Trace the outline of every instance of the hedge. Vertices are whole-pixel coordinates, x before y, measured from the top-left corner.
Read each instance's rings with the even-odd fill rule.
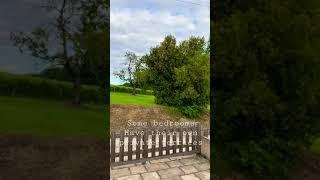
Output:
[[[110,90],[113,92],[117,92],[130,93],[132,92],[132,88],[130,87],[123,86],[119,85],[110,85]],[[138,88],[136,88],[136,93],[139,94],[153,95],[153,91],[151,90],[145,90]]]
[[[25,75],[16,75],[5,73],[0,72],[0,95],[7,96],[19,96],[36,97],[58,99],[72,99],[73,95],[72,94],[73,87],[72,83],[41,78],[37,77],[33,77]],[[80,97],[82,102],[102,102],[106,99],[106,95],[99,87],[83,85],[81,88],[81,93]]]

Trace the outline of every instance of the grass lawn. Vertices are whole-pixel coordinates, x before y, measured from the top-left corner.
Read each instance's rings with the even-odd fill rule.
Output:
[[[14,97],[6,97],[0,96],[0,133],[17,133],[43,135],[64,136],[95,136],[104,137],[107,133],[107,126],[108,116],[102,106],[94,105],[84,105],[80,107],[75,107],[64,102],[49,100]]]
[[[125,93],[111,92],[110,97],[110,103],[113,104],[126,104],[137,105],[150,106],[155,105],[154,100],[154,96],[148,95],[142,95],[140,94],[132,95],[128,93]]]
[[[320,137],[318,138],[314,141],[314,142],[311,147],[311,151],[315,154],[320,156]]]

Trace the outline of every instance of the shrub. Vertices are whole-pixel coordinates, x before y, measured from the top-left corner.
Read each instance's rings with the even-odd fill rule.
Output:
[[[19,75],[15,75],[6,73],[0,73],[0,95],[11,96],[19,96],[36,97],[58,99],[72,99],[73,87],[71,83],[69,82],[58,81],[35,77]],[[83,85],[81,88],[81,101],[86,102],[104,102],[106,98],[106,92],[104,92],[99,88],[95,86],[89,86]]]
[[[191,117],[196,116],[201,112],[202,107],[206,107],[209,102],[210,78],[210,68],[209,53],[207,50],[207,45],[204,38],[194,37],[190,37],[189,39],[178,44],[173,36],[167,36],[161,44],[151,49],[149,54],[145,55],[143,58],[146,64],[150,78],[150,82],[149,82],[153,89],[157,104],[167,105],[176,107],[184,114]]]
[[[185,106],[177,107],[177,110],[181,113],[187,117],[193,118],[197,118],[201,116],[200,115],[206,110],[203,106],[192,105],[194,106]]]

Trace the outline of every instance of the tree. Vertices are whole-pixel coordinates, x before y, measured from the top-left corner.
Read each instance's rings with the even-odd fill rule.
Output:
[[[127,67],[123,69],[118,72],[115,72],[114,75],[118,77],[120,79],[126,82],[130,82],[129,83],[133,90],[132,91],[132,95],[135,95],[136,93],[136,82],[137,78],[135,77],[137,70],[140,66],[139,59],[137,55],[135,53],[131,52],[126,52],[125,57],[126,57],[126,61],[124,65]]]
[[[209,62],[209,52],[208,54],[206,43],[204,38],[195,37],[191,37],[187,40],[184,41],[179,44],[176,43],[176,39],[172,36],[167,36],[159,46],[150,49],[150,53],[144,56],[150,77],[153,90],[157,104],[163,104],[182,108],[186,107],[200,110],[207,106],[209,102],[209,79],[210,75],[209,70],[210,67]]]
[[[35,28],[31,33],[21,32],[15,32],[11,33],[11,38],[20,51],[28,54],[55,66],[62,66],[66,72],[71,78],[73,82],[73,95],[74,93],[73,103],[79,106],[80,102],[81,76],[81,71],[86,65],[95,63],[106,64],[107,61],[106,56],[108,45],[105,43],[107,34],[106,32],[108,19],[107,14],[107,2],[104,0],[93,0],[89,1],[81,0],[46,0],[44,7],[54,18],[53,22],[49,22],[47,25]],[[98,41],[102,44],[97,45]],[[103,53],[98,55],[97,53]]]
[[[320,4],[315,2],[287,0],[285,1],[263,0],[257,2],[249,8],[235,11],[229,16],[214,24],[213,40],[214,46],[214,67],[213,85],[216,96],[214,100],[215,104],[214,109],[215,119],[213,124],[214,138],[214,147],[220,156],[230,164],[232,168],[248,174],[260,176],[254,179],[277,179],[288,174],[311,143],[313,137],[318,130],[316,124],[320,116],[316,111],[320,104],[320,85],[319,38],[318,34],[320,26],[316,23],[320,20],[317,12],[320,8]]]
[[[150,89],[150,85],[149,80],[150,82],[150,76],[148,70],[148,68],[146,66],[144,57],[142,56],[138,61],[136,66],[136,70],[134,74],[135,79],[136,79],[135,81],[137,85],[135,85],[144,91],[146,91],[148,89]]]

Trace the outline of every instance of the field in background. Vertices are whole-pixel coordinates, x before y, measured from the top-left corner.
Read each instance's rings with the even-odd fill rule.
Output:
[[[133,90],[133,88],[125,86],[119,85],[112,85],[111,83],[110,87],[110,91],[113,92],[129,93],[131,93]],[[135,92],[138,94],[153,95],[153,91],[151,90],[146,90],[138,88],[137,89],[136,87]]]
[[[154,98],[154,96],[150,95],[144,95],[140,94],[132,95],[128,93],[110,92],[110,103],[113,104],[118,104],[135,105],[151,106],[155,105]]]
[[[60,101],[14,97],[6,97],[0,96],[0,133],[9,133],[43,135],[66,136],[83,136],[104,137],[106,136],[108,127],[106,126],[108,118],[109,117],[104,107],[96,105],[83,105],[80,107],[73,107],[71,104]]]

